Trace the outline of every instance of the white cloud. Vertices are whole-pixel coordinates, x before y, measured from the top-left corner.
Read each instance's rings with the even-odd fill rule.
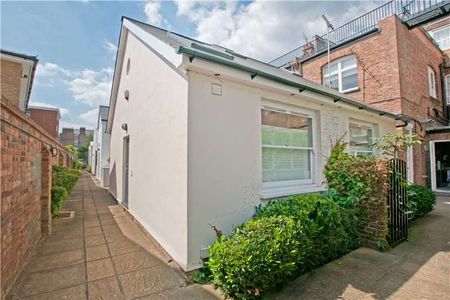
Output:
[[[162,24],[164,20],[164,19],[160,12],[161,5],[160,1],[155,0],[151,0],[146,3],[144,7],[144,11],[147,17],[147,20],[150,24],[158,26]]]
[[[117,50],[117,46],[111,42],[107,40],[106,39],[103,43],[103,48],[111,55],[115,58],[115,57]]]
[[[31,101],[29,104],[29,106],[35,106],[51,108],[58,108],[60,112],[61,116],[62,117],[66,116],[69,114],[69,110],[66,108],[62,107],[58,107],[58,106],[43,102]]]
[[[255,58],[267,61],[283,54],[305,43],[303,34],[310,38],[314,35],[326,33],[326,27],[321,17],[322,13],[326,15],[332,20],[341,23],[348,21],[363,13],[372,9],[381,4],[373,1],[356,1],[352,2],[342,1],[267,1],[257,0],[248,4],[228,1],[217,2],[187,1],[179,0],[175,2],[177,7],[177,16],[186,18],[196,25],[196,38],[203,41],[221,45]]]
[[[97,124],[98,116],[98,112],[99,108],[97,106],[96,108],[89,110],[84,113],[80,115],[80,119],[82,120],[85,127],[90,128],[96,128]]]
[[[72,76],[72,72],[59,66],[59,65],[52,63],[44,63],[42,64],[38,64],[37,67],[36,72],[36,76],[43,77],[61,76],[59,75],[67,76]]]
[[[92,107],[108,104],[109,100],[112,80],[113,70],[112,68],[104,68],[98,71],[87,69],[77,73],[68,83],[68,89],[72,94],[73,98],[77,101],[88,105]]]

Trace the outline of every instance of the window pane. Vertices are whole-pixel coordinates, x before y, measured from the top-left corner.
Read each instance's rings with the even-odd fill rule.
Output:
[[[331,73],[334,73],[338,71],[338,63],[340,62],[331,62],[330,64],[331,68],[330,66]],[[328,75],[328,64],[326,64],[323,68],[323,72],[324,76]]]
[[[368,127],[361,126],[353,124],[350,124],[350,144],[351,150],[368,151],[372,151],[372,135],[373,137],[372,129]]]
[[[292,147],[312,147],[312,135],[311,118],[301,116],[266,110],[262,109],[262,141],[263,145],[270,145]]]
[[[262,156],[263,182],[273,182],[295,180],[310,179],[311,177],[310,150],[275,148],[271,148],[263,147],[262,152]]]
[[[341,67],[342,69],[346,68],[351,67],[351,66],[356,67],[356,57],[354,56],[350,56],[352,57],[349,57],[341,61]]]
[[[446,90],[447,104],[450,104],[450,75],[447,75],[446,78]]]
[[[355,69],[351,69],[347,71],[344,71],[342,74],[342,90],[344,91],[349,89],[356,88],[358,87],[358,83],[357,70]]]
[[[338,74],[334,74],[336,75],[331,75],[330,79],[330,83],[328,77],[328,76],[323,78],[323,85],[330,87],[336,90],[339,90],[339,87]]]

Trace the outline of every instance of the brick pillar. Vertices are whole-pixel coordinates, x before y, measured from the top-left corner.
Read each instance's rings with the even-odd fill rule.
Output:
[[[60,152],[58,152],[58,157],[59,159],[58,164],[61,166],[65,165],[64,164],[64,155]]]
[[[48,146],[42,144],[41,149],[42,154],[41,171],[41,231],[43,235],[50,235],[52,230],[51,200],[52,171],[51,165],[51,158]]]

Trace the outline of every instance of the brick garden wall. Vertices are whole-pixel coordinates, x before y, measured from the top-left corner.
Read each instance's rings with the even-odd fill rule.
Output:
[[[0,216],[1,230],[1,258],[0,262],[1,274],[1,298],[3,299],[12,286],[18,275],[27,262],[34,247],[42,235],[51,233],[50,193],[51,183],[51,164],[58,164],[71,167],[72,157],[58,141],[52,137],[40,126],[29,118],[10,102],[2,96],[1,107],[1,212]],[[50,153],[50,143],[58,149],[58,155],[54,158]]]

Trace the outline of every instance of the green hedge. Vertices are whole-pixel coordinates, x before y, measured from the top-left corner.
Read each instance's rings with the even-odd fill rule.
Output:
[[[228,237],[222,236],[216,243],[211,246],[208,265],[213,275],[213,283],[221,287],[222,291],[227,295],[242,299],[248,299],[259,296],[263,291],[272,289],[290,279],[297,271],[302,259],[311,248],[310,244],[301,225],[292,218],[281,216],[272,216],[251,220],[236,230],[232,236]]]
[[[411,185],[407,187],[408,195],[408,204],[410,208],[414,211],[414,218],[422,217],[423,216],[432,210],[436,202],[436,194],[432,190],[425,186],[417,185]]]
[[[62,207],[63,204],[68,195],[68,194],[67,190],[63,187],[59,186],[53,186],[51,190],[51,212],[53,216],[57,215],[57,214]]]
[[[357,230],[357,220],[352,210],[342,208],[334,201],[328,197],[315,194],[311,195],[300,195],[294,196],[270,203],[264,207],[258,207],[254,218],[265,216],[282,215],[292,217],[296,220],[301,222],[306,232],[314,247],[308,254],[306,266],[310,269],[322,265],[355,249],[359,246],[359,240]]]
[[[249,299],[257,297],[264,291],[275,289],[300,273],[305,272],[353,250],[359,246],[359,241],[356,229],[356,221],[352,211],[343,209],[331,199],[317,195],[303,195],[290,197],[282,200],[271,202],[264,207],[258,207],[254,218],[235,230],[234,234],[228,237],[223,236],[210,247],[208,266],[211,272],[212,282],[220,287],[227,296],[242,299]]]
[[[52,215],[56,215],[62,207],[65,200],[68,196],[77,182],[78,178],[82,175],[81,171],[64,167],[63,166],[53,165],[52,168],[52,179],[51,202],[51,209]]]

